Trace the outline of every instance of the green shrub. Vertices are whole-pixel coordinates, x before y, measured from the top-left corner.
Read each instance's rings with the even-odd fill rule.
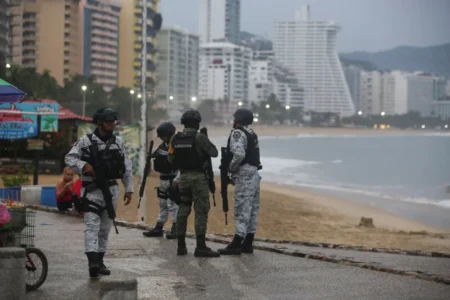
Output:
[[[18,173],[13,175],[3,175],[1,178],[3,182],[4,187],[14,187],[19,186],[26,185],[30,183],[28,176],[29,175],[25,175],[21,172]]]

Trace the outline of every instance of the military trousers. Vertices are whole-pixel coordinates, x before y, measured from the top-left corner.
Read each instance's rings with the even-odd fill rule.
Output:
[[[234,207],[235,223],[235,230],[236,234],[244,238],[249,233],[256,233],[260,203],[260,183],[261,177],[256,169],[252,171],[244,170],[245,171],[239,170],[233,177],[235,185],[235,203]]]
[[[113,223],[112,219],[110,219],[106,210],[106,204],[101,191],[102,190],[96,189],[86,195],[87,199],[102,207],[101,214],[100,216],[93,212],[85,212],[84,215],[85,228],[84,232],[85,240],[85,252],[106,252],[108,244],[109,233]],[[108,187],[112,195],[112,200],[115,211],[117,207],[117,201],[120,193],[118,185]],[[81,195],[84,195],[84,188],[82,188]]]
[[[157,221],[159,223],[165,224],[167,222],[169,214],[170,213],[172,217],[172,222],[175,223],[177,219],[177,216],[179,208],[178,205],[169,198],[169,193],[171,182],[170,180],[162,180],[161,178],[160,182],[158,195],[165,195],[159,198],[159,213]]]
[[[187,229],[187,221],[191,211],[192,204],[193,204],[195,215],[195,230],[196,236],[206,235],[208,218],[208,214],[210,209],[209,188],[208,183],[206,179],[205,174],[197,171],[198,172],[188,172],[180,174],[179,186],[181,197],[177,219],[177,236],[185,236]]]

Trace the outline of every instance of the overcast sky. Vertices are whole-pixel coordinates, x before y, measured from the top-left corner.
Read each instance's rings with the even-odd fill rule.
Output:
[[[311,8],[311,16],[313,20],[337,20],[341,25],[341,31],[338,37],[338,43],[339,51],[343,52],[360,50],[373,51],[386,50],[400,45],[425,46],[450,43],[450,0],[309,0],[241,0],[241,30],[272,38],[273,21],[278,20],[292,21],[294,15],[294,11],[303,5],[309,3]],[[164,25],[178,25],[198,34],[199,0],[160,0],[160,10],[163,15]]]

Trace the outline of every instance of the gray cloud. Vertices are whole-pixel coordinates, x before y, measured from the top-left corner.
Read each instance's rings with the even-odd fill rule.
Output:
[[[342,28],[338,38],[339,51],[350,51],[359,50],[376,51],[392,48],[400,45],[425,46],[446,43],[450,43],[450,0],[312,0],[308,1],[296,0],[242,0],[241,14],[241,28],[246,31],[265,36],[271,37],[274,20],[293,20],[294,11],[305,4],[311,4],[311,15],[313,20],[325,20],[332,19],[338,21]],[[179,25],[193,32],[198,32],[198,0],[161,0],[160,9],[163,14],[165,24]]]

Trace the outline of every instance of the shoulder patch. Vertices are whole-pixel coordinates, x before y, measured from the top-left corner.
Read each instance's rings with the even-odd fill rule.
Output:
[[[168,153],[173,154],[174,153],[174,149],[171,143],[170,143],[168,151]]]
[[[235,130],[233,133],[233,137],[236,141],[237,140],[241,137],[241,132],[239,130]]]

